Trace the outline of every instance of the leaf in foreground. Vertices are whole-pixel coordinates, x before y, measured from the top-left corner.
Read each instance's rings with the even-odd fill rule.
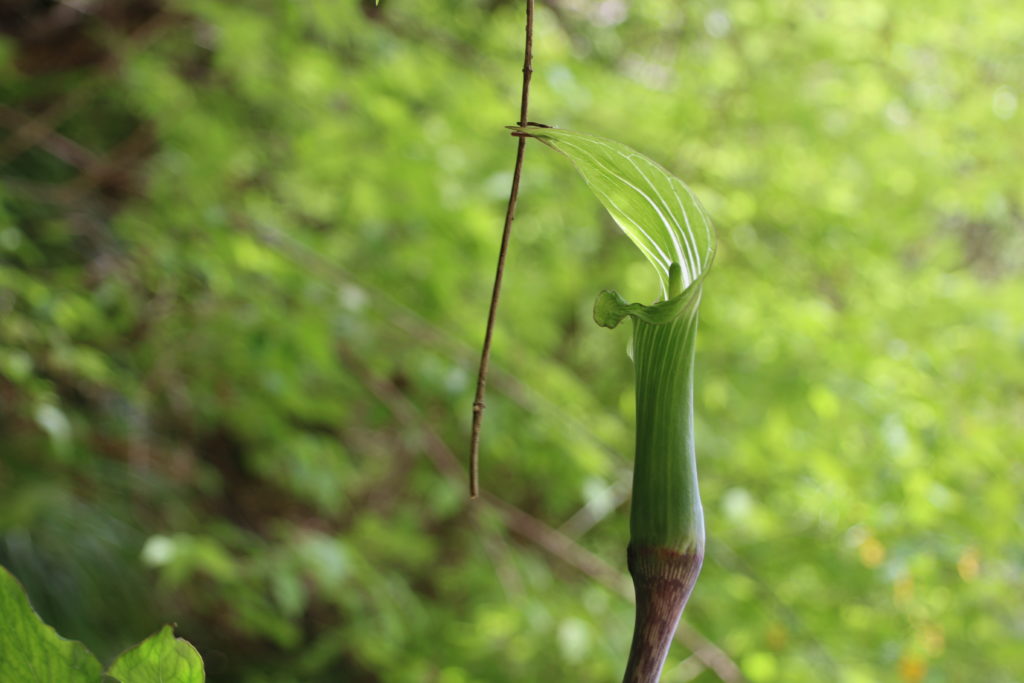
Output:
[[[123,683],[204,683],[205,677],[202,659],[194,647],[184,639],[174,637],[172,627],[164,626],[161,630],[138,645],[126,651],[114,662],[108,673]]]
[[[52,627],[46,625],[33,609],[23,588],[16,578],[0,566],[0,681],[59,681],[63,683],[98,683],[103,669],[100,663],[82,643],[65,639],[58,635]]]
[[[53,628],[45,624],[33,609],[23,588],[14,576],[0,565],[0,683],[101,683],[102,665],[82,643],[61,638]],[[123,653],[106,672],[107,676],[123,683],[205,683],[203,660],[193,646],[183,639],[175,638],[171,626],[165,626],[156,634]]]

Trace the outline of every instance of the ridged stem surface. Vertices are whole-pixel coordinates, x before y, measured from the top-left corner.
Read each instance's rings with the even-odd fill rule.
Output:
[[[628,562],[636,593],[636,617],[633,639],[623,683],[654,683],[658,680],[682,612],[696,582],[703,560],[702,553],[677,553],[663,549],[631,546],[628,550]]]

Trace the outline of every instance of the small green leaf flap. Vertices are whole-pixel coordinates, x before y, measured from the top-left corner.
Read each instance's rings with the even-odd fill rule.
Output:
[[[684,312],[692,312],[699,300],[691,291],[685,291],[668,300],[659,302],[648,306],[638,303],[628,303],[618,292],[611,290],[604,290],[598,296],[595,302],[593,313],[594,319],[598,325],[609,328],[614,328],[628,315],[652,324],[665,324],[674,320]]]
[[[202,659],[193,646],[184,639],[174,637],[172,627],[164,626],[158,633],[120,655],[108,671],[109,675],[124,683],[205,683],[205,674]]]

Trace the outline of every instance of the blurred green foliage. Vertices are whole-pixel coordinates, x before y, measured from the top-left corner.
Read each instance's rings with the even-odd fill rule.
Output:
[[[201,650],[212,681],[604,681],[618,678],[628,647],[633,608],[622,598],[633,421],[632,370],[624,352],[629,330],[601,331],[589,319],[595,293],[613,286],[633,301],[655,290],[650,270],[559,158],[529,149],[496,339],[484,435],[483,502],[469,504],[457,461],[466,447],[472,387],[515,143],[503,128],[516,118],[523,10],[517,2],[269,2],[104,0],[68,15],[65,6],[19,1],[4,10],[0,165],[0,561],[23,581],[44,618],[105,660],[168,620]],[[538,6],[532,119],[618,139],[654,157],[692,186],[719,226],[720,252],[705,288],[697,356],[697,441],[709,542],[705,568],[686,613],[683,640],[671,653],[663,680],[1016,682],[1024,668],[1024,551],[1020,491],[1024,483],[1024,154],[1020,2],[706,1],[551,0]]]

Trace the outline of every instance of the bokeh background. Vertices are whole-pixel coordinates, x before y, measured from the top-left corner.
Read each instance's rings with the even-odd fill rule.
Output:
[[[627,329],[601,330],[589,318],[595,293],[613,286],[635,301],[655,297],[650,270],[563,160],[536,143],[529,148],[492,362],[480,502],[467,501],[464,472],[473,384],[516,141],[502,128],[517,119],[523,16],[520,1],[182,0],[6,0],[0,21],[0,562],[23,580],[43,618],[107,658],[170,621],[203,652],[212,682],[618,681],[633,625],[625,565],[633,412]],[[704,294],[697,358],[697,440],[709,539],[708,558],[664,674],[664,681],[978,682],[1024,681],[1024,163],[1024,4],[1015,1],[879,0],[544,0],[538,3],[532,119],[614,138],[651,155],[692,185],[716,221],[721,246]]]

